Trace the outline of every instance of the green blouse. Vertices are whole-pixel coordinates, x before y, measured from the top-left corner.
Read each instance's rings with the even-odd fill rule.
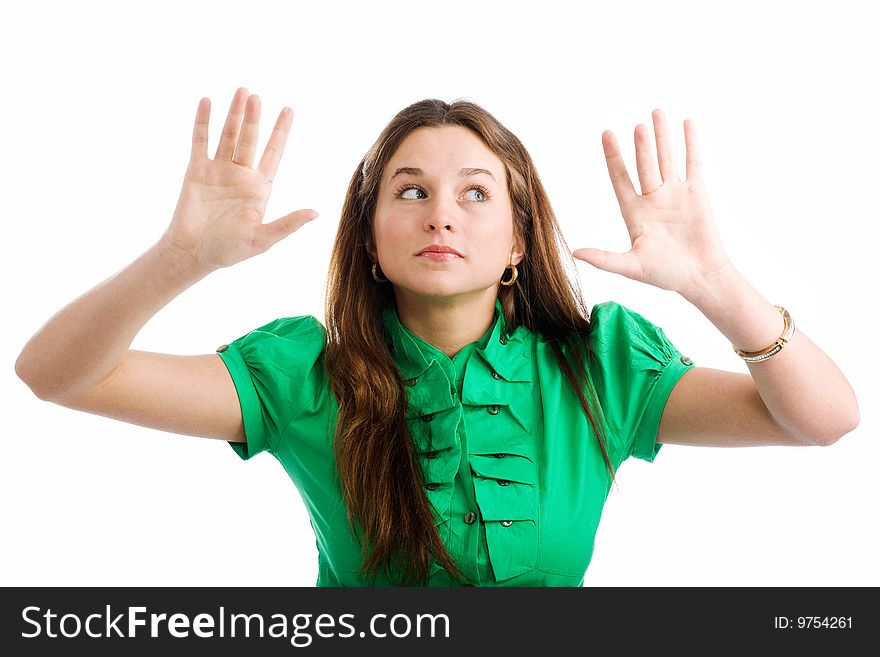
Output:
[[[611,480],[593,431],[548,342],[521,325],[508,335],[498,301],[493,323],[484,336],[450,358],[403,327],[393,307],[385,309],[383,318],[401,374],[409,392],[408,421],[424,473],[425,493],[438,515],[438,530],[448,550],[469,580],[481,586],[581,586],[593,551],[594,539]],[[228,368],[238,393],[247,443],[228,443],[244,461],[266,450],[281,463],[302,496],[316,537],[319,571],[316,586],[370,586],[358,572],[361,550],[349,529],[331,443],[338,407],[323,370],[324,326],[313,316],[279,318],[216,350]],[[610,300],[593,306],[589,340],[596,354],[588,368],[606,423],[609,454],[615,469],[630,456],[652,462],[661,446],[656,440],[661,414],[672,388],[693,362],[677,350],[660,328],[626,307]],[[435,561],[428,586],[452,587],[451,577]],[[380,571],[375,586],[391,586]]]

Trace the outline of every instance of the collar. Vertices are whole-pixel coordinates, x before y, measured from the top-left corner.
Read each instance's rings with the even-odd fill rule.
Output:
[[[530,332],[523,326],[519,326],[509,333],[500,301],[496,299],[492,325],[478,342],[475,352],[487,362],[492,369],[507,381],[518,381],[531,380],[531,368],[525,348]],[[401,324],[397,313],[396,306],[392,303],[383,309],[382,318],[390,344],[393,356],[401,372],[403,379],[410,381],[416,380],[428,370],[435,361],[448,357],[435,347],[418,337]]]

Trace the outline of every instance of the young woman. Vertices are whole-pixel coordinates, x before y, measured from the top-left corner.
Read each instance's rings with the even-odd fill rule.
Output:
[[[411,585],[582,586],[601,512],[618,466],[631,455],[652,462],[662,445],[828,445],[858,425],[859,411],[853,390],[835,364],[799,330],[784,307],[771,305],[739,274],[721,246],[702,182],[695,126],[686,120],[687,173],[679,180],[663,113],[655,110],[656,160],[644,125],[634,131],[640,194],[628,176],[612,132],[602,134],[608,169],[633,244],[624,255],[588,248],[569,252],[533,163],[520,141],[476,103],[425,100],[406,107],[391,120],[351,177],[331,258],[324,325],[313,316],[283,317],[243,335],[209,355],[175,356],[128,349],[142,326],[175,296],[212,272],[264,252],[317,215],[302,209],[264,225],[263,216],[293,116],[285,107],[255,168],[260,99],[241,88],[235,94],[214,159],[207,154],[210,101],[202,98],[197,109],[191,158],[174,216],[162,237],[132,264],[56,313],[28,342],[15,365],[18,374],[42,400],[170,432],[228,440],[243,460],[266,450],[281,462],[304,499],[319,546],[319,586]],[[747,362],[750,375],[696,367],[646,318],[614,301],[597,304],[588,312],[572,272],[572,255],[602,269],[678,293],[699,308]]]

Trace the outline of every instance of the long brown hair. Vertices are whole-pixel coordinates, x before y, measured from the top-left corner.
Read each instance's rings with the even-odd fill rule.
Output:
[[[372,263],[366,247],[374,242],[372,227],[380,182],[386,165],[405,136],[421,127],[463,126],[473,131],[504,163],[513,210],[514,229],[525,254],[518,266],[518,279],[513,286],[500,286],[498,296],[509,331],[521,325],[547,338],[594,431],[613,482],[615,472],[607,451],[604,430],[600,430],[592,409],[599,408],[585,365],[591,353],[588,342],[589,314],[582,297],[570,253],[533,162],[519,139],[479,105],[462,99],[449,104],[437,99],[424,99],[403,109],[391,120],[359,164],[350,181],[330,261],[327,283],[325,316],[327,332],[324,362],[329,384],[339,406],[334,441],[334,451],[351,529],[362,543],[362,573],[374,579],[381,567],[389,577],[400,571],[399,585],[426,585],[434,558],[458,583],[466,580],[439,536],[431,506],[423,490],[423,472],[406,422],[407,392],[388,344],[382,319],[383,308],[395,303],[391,283],[377,284],[370,272]]]

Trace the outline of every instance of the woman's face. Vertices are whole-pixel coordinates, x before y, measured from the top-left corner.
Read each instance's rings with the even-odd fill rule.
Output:
[[[523,257],[514,243],[512,209],[503,162],[471,130],[458,126],[416,129],[405,138],[389,161],[381,179],[373,225],[375,249],[372,253],[385,276],[394,285],[397,297],[429,297],[451,301],[454,297],[486,295],[495,298],[500,279],[513,254],[513,265]],[[450,247],[460,254],[419,253],[434,245]]]

